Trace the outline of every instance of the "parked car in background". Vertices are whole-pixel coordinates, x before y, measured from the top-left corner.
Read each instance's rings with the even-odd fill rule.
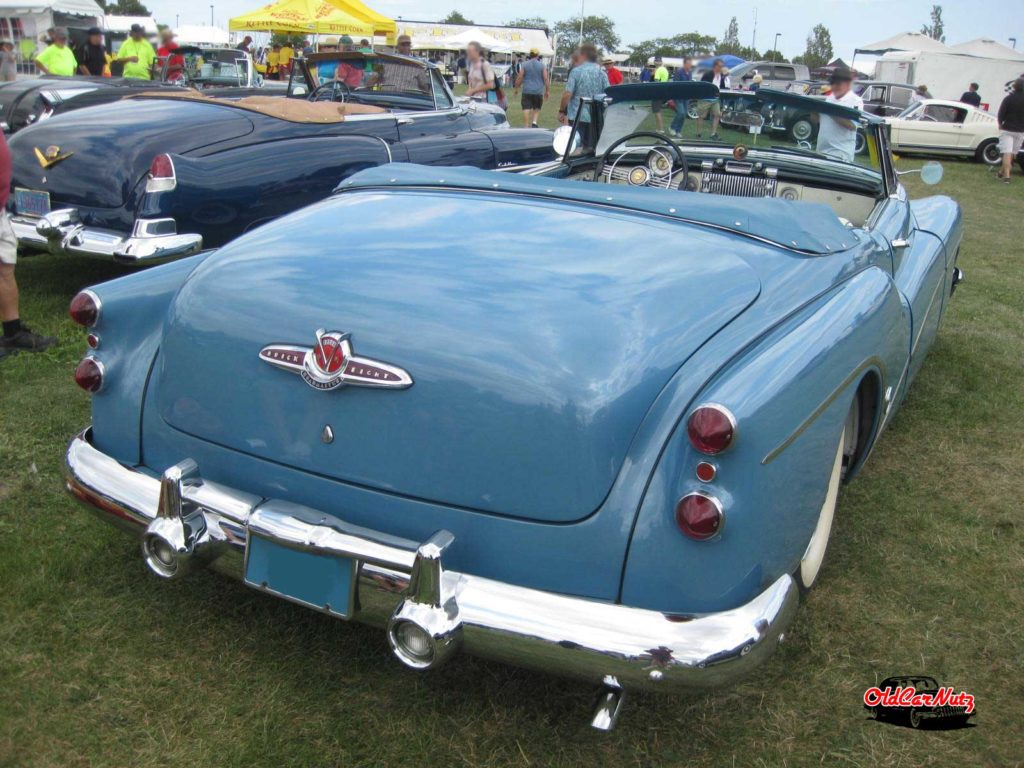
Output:
[[[894,116],[900,113],[910,105],[912,96],[915,92],[914,86],[903,83],[893,83],[863,80],[854,81],[853,89],[862,99],[865,105],[864,111],[884,117]]]
[[[733,89],[751,90],[755,71],[761,75],[763,79],[760,87],[782,90],[795,81],[810,80],[810,72],[807,65],[787,63],[780,63],[765,61],[746,62],[735,67],[729,71],[730,82]]]
[[[1002,161],[998,146],[999,131],[997,118],[993,114],[960,102],[931,99],[913,103],[895,117],[886,118],[886,122],[890,125],[892,147],[895,152],[907,154],[945,155],[972,158],[990,165],[997,165]]]
[[[300,60],[301,74],[291,76],[289,98],[260,96],[222,97],[182,88],[58,116],[18,132],[10,142],[13,166],[12,224],[22,246],[143,266],[220,245],[254,227],[328,196],[338,183],[359,170],[396,161],[413,161],[430,165],[474,165],[485,168],[517,167],[553,159],[550,131],[509,128],[504,112],[497,106],[456,100],[435,66],[417,59],[386,54],[319,54]],[[333,77],[321,81],[316,70],[342,68],[348,82]]]
[[[772,653],[794,616],[801,592],[819,581],[842,482],[852,480],[895,415],[934,341],[955,283],[963,223],[957,202],[943,196],[910,201],[895,171],[881,120],[844,107],[789,94],[823,116],[860,121],[873,150],[849,163],[780,140],[755,146],[745,131],[723,126],[716,141],[656,134],[651,104],[720,97],[712,84],[691,82],[613,86],[593,108],[595,145],[581,144],[578,124],[556,131],[561,157],[515,174],[396,163],[347,177],[330,198],[260,227],[220,249],[95,286],[74,298],[70,312],[94,342],[74,375],[92,397],[92,426],[72,439],[66,455],[68,489],[77,499],[142,539],[142,558],[153,573],[169,580],[206,565],[259,591],[383,630],[395,657],[412,670],[433,670],[462,651],[603,685],[593,725],[610,729],[620,711],[623,687],[665,692],[707,688],[744,678]],[[169,632],[156,612],[153,644]]]
[[[169,61],[163,62],[159,79],[149,81],[129,78],[37,76],[0,84],[0,127],[7,136],[28,125],[68,111],[114,102],[140,93],[169,89],[190,88],[203,91],[212,96],[237,97],[248,95],[270,95],[276,92],[284,94],[284,83],[266,82],[254,71],[251,58],[236,49],[226,48],[181,47],[176,52],[181,69],[169,70]]]

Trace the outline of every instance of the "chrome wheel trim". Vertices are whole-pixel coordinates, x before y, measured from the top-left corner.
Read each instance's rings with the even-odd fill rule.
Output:
[[[1002,161],[1002,156],[999,150],[998,143],[992,142],[985,146],[982,151],[982,159],[986,164],[993,165],[999,165]]]
[[[919,711],[912,709],[909,717],[911,726],[914,728],[919,728],[923,721],[923,719],[920,714]]]

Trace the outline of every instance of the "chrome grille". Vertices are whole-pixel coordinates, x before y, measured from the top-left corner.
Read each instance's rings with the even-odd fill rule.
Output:
[[[701,177],[701,192],[714,194],[747,197],[772,197],[776,195],[777,179],[772,177],[757,175],[744,175],[715,170],[703,170]]]

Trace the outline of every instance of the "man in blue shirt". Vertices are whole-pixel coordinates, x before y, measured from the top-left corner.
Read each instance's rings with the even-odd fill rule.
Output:
[[[592,98],[605,92],[609,86],[607,74],[598,63],[598,53],[594,44],[586,43],[581,45],[578,52],[580,63],[569,73],[562,99],[559,114],[559,122],[563,125],[572,124],[579,113],[578,131],[583,144],[588,147],[591,142],[591,113],[589,104],[582,104],[582,98]]]
[[[687,115],[688,103],[686,99],[676,99],[675,104],[675,116],[670,126],[670,133],[671,137],[680,138],[685,120]],[[671,79],[676,82],[683,82],[692,81],[692,60],[688,57],[684,59],[682,67],[676,70]]]

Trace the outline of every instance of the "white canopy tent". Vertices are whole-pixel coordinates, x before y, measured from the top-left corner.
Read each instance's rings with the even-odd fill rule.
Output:
[[[228,47],[230,40],[229,32],[220,28],[206,25],[184,25],[175,29],[176,40],[179,45],[190,45],[215,47],[220,46]]]
[[[73,29],[84,30],[93,26],[100,26],[105,14],[102,8],[93,0],[0,0],[0,37],[13,41],[20,60],[18,69],[23,72],[35,72],[35,66],[32,60],[37,51],[43,49],[39,38],[49,29],[56,26],[65,26]]]
[[[959,44],[949,47],[949,52],[994,59],[1024,62],[1024,53],[989,38],[979,38]]]
[[[886,39],[855,48],[854,57],[858,54],[882,55],[894,51],[948,52],[948,48],[945,44],[922,33],[914,32],[905,32]]]
[[[501,52],[526,53],[535,48],[541,57],[550,57],[555,54],[546,30],[537,28],[525,28],[483,25],[453,25],[434,22],[423,22],[399,20],[397,33],[410,35],[415,50],[461,50],[453,47],[447,48],[444,43],[469,31],[473,35],[467,38],[466,42],[476,39],[483,44],[480,38],[485,35],[501,46],[490,50]]]
[[[465,49],[469,43],[476,42],[486,51],[501,53],[507,53],[512,51],[511,46],[497,39],[480,29],[468,29],[460,33],[444,39],[440,41],[440,49],[453,51]]]
[[[157,34],[158,28],[154,18],[151,16],[131,16],[107,15],[103,17],[103,29],[109,33],[129,34],[131,27],[136,24],[141,25],[145,30],[146,36],[153,36]]]

